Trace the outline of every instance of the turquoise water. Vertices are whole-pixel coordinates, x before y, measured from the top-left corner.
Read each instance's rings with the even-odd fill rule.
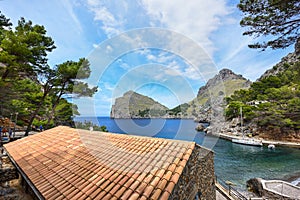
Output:
[[[241,145],[232,143],[229,141],[209,136],[205,136],[204,132],[199,132],[195,131],[196,123],[192,120],[168,119],[134,119],[136,120],[126,119],[114,120],[107,117],[99,117],[97,118],[76,118],[76,120],[82,121],[86,120],[91,121],[99,125],[105,125],[109,132],[122,133],[130,133],[130,134],[183,140],[194,141],[203,146],[213,149],[215,156],[214,160],[215,164],[215,173],[218,178],[231,181],[241,188],[245,188],[247,179],[248,181],[250,178],[259,177],[266,179],[285,179],[289,176],[296,174],[300,174],[300,150],[293,148],[282,148],[278,147],[274,150],[270,150],[265,147],[257,147]]]

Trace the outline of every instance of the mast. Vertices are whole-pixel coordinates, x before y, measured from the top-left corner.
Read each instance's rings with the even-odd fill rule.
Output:
[[[243,125],[243,120],[242,109],[242,105],[240,108],[240,114],[241,122],[240,120],[241,124],[241,130],[243,138],[244,138]]]

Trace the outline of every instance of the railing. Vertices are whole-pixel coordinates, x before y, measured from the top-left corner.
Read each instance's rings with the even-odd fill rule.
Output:
[[[223,180],[219,178],[218,179],[216,175],[215,177],[215,181],[221,185],[226,191],[227,189],[228,194],[232,197],[236,199],[243,200],[248,200],[248,198],[246,197],[236,189],[232,186],[228,184]]]

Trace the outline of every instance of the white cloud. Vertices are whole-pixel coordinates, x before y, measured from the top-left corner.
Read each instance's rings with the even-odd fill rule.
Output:
[[[166,52],[161,52],[157,55],[151,54],[151,52],[149,51],[146,56],[149,61],[153,61],[159,63],[163,63],[161,64],[167,63],[174,60],[176,57],[176,56],[170,53]]]
[[[152,54],[148,54],[147,57],[147,58],[149,61],[153,61],[157,59],[157,57]]]
[[[111,84],[107,82],[104,83],[104,88],[107,90],[111,91],[115,89],[115,87]]]
[[[169,1],[154,0],[141,0],[148,15],[152,16],[152,21],[159,21],[166,27],[180,33],[184,34],[194,40],[200,43],[211,56],[214,50],[213,42],[209,39],[210,35],[213,31],[217,30],[221,24],[221,19],[229,14],[229,9],[226,5],[225,0],[216,0],[212,1],[202,0],[192,0],[188,1],[182,0],[173,0],[171,4]]]
[[[88,5],[89,5],[93,7],[101,6],[100,5],[100,1],[98,0],[89,0],[87,1]]]
[[[212,1],[202,0],[191,0],[187,2],[184,0],[173,0],[172,2],[157,0],[136,0],[129,3],[103,0],[88,0],[87,3],[88,7],[94,14],[94,19],[102,23],[101,27],[107,36],[111,37],[124,31],[129,30],[134,28],[157,27],[167,28],[176,32],[183,34],[199,43],[209,54],[211,56],[215,49],[215,47],[210,38],[212,32],[218,29],[222,24],[231,22],[232,21],[229,15],[231,11],[230,7],[226,5],[226,0],[216,0]]]
[[[106,47],[106,53],[111,53],[113,50],[112,46],[108,45]]]
[[[66,9],[68,13],[71,17],[76,25],[76,26],[81,33],[83,29],[82,28],[81,24],[79,20],[74,12],[72,3],[70,2],[72,1],[66,0],[65,1],[61,1],[64,6]]]
[[[94,14],[94,20],[103,22],[101,27],[105,33],[108,37],[111,37],[120,33],[121,33],[122,27],[121,29],[123,22],[122,23],[122,19],[118,18],[118,20],[114,15],[114,14],[109,11],[107,7],[106,8],[100,0],[89,0],[87,1],[88,7]]]

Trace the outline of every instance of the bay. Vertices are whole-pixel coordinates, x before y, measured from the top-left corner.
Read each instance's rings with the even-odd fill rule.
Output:
[[[197,124],[193,120],[187,119],[112,119],[108,117],[78,117],[74,120],[81,121],[90,121],[100,126],[105,125],[109,132],[162,138],[182,140],[193,141],[200,145],[213,150],[214,152],[215,173],[218,178],[236,184],[238,188],[245,189],[246,187],[246,181],[251,178],[258,177],[265,179],[285,179],[290,176],[296,174],[300,174],[300,149],[276,147],[275,150],[271,150],[266,147],[259,147],[240,145],[216,137],[206,136],[204,132],[197,132],[195,128]]]

